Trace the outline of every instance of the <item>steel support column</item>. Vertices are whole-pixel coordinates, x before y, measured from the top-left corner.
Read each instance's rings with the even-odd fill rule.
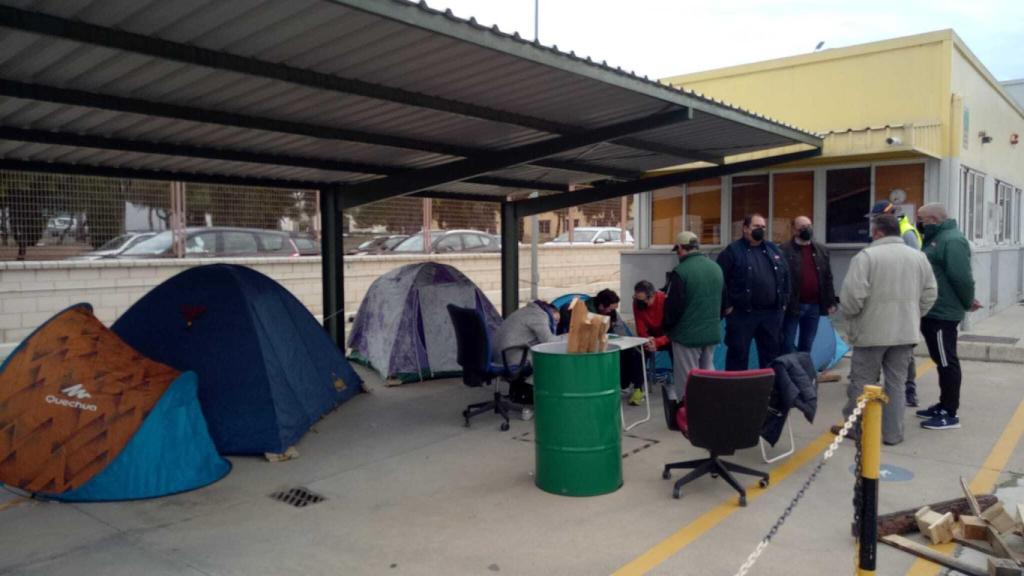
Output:
[[[345,347],[344,276],[343,265],[343,215],[338,201],[339,189],[331,187],[320,191],[321,244],[323,299],[323,324],[332,340],[342,351]]]
[[[516,212],[514,203],[504,202],[501,206],[501,291],[502,317],[507,317],[519,308],[519,259],[518,224],[519,218]]]

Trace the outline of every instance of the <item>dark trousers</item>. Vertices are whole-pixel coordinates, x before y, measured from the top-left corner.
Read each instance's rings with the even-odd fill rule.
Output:
[[[799,304],[799,315],[786,314],[784,319],[783,338],[781,349],[781,354],[788,354],[796,351],[810,353],[817,333],[820,315],[820,306],[816,304]]]
[[[765,369],[779,354],[783,317],[783,312],[779,310],[756,310],[752,311],[735,311],[726,318],[726,326],[725,343],[727,347],[726,362],[726,371],[740,371],[749,369],[749,359],[751,340],[755,341],[757,347],[759,366]]]
[[[921,332],[926,342],[930,357],[937,367],[940,390],[940,407],[955,417],[959,407],[962,373],[959,359],[957,355],[958,322],[952,321],[923,318],[921,322]]]
[[[632,386],[637,389],[642,389],[644,380],[645,363],[642,349],[639,347],[634,347],[620,352],[620,385],[622,389],[626,389]]]

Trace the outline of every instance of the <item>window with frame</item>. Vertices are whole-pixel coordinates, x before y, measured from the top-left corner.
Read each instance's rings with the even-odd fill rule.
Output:
[[[768,175],[753,175],[749,176],[736,176],[732,178],[731,233],[732,241],[742,237],[742,224],[746,217],[755,213],[763,216],[768,220],[770,205],[770,187]]]
[[[651,196],[651,245],[674,245],[676,235],[682,231],[683,221],[683,188],[679,186],[654,191]]]
[[[539,230],[539,234],[550,234],[551,224],[551,220],[543,220],[538,222]]]
[[[707,246],[718,245],[722,244],[721,217],[721,179],[715,178],[686,184],[685,205],[685,229],[699,235],[701,244]]]
[[[959,207],[960,229],[969,240],[982,240],[984,236],[984,179],[985,175],[964,166],[961,171]]]
[[[814,194],[814,179],[815,175],[813,171],[777,173],[772,175],[772,202],[771,235],[774,242],[781,243],[788,241],[792,236],[791,224],[792,220],[799,216],[805,216],[813,220]]]
[[[996,180],[996,202],[997,212],[995,215],[995,225],[994,238],[995,242],[1000,244],[1007,243],[1012,241],[1013,220],[1013,187],[1006,183]]]
[[[827,170],[826,175],[826,220],[827,224],[826,237],[828,243],[869,243],[869,220],[865,217],[871,207],[871,167],[849,168]]]
[[[1021,197],[1024,193],[1018,188],[1014,193],[1014,244],[1021,244],[1021,210],[1024,206],[1020,203],[1024,198]]]

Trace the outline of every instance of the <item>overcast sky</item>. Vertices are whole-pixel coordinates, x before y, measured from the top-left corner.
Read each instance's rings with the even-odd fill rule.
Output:
[[[1024,0],[684,0],[540,0],[539,36],[542,43],[585,56],[655,78],[811,52],[821,40],[826,48],[834,48],[952,27],[998,80],[1024,79]],[[533,39],[535,0],[426,0],[432,8],[450,9],[458,16],[489,25],[497,24],[504,32],[518,31],[524,38]]]

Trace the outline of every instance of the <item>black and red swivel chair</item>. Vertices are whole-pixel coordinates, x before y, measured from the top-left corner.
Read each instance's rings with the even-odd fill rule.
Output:
[[[679,499],[683,486],[704,475],[721,476],[740,494],[739,506],[746,506],[746,491],[733,475],[735,473],[760,477],[760,487],[766,487],[770,479],[767,473],[722,460],[722,456],[732,455],[736,450],[757,446],[761,429],[767,415],[770,394],[774,385],[774,371],[770,369],[732,372],[701,370],[691,370],[687,380],[685,406],[676,414],[680,427],[693,446],[709,450],[709,458],[665,464],[662,478],[669,479],[673,469],[692,469],[689,473],[674,484],[673,497]]]

